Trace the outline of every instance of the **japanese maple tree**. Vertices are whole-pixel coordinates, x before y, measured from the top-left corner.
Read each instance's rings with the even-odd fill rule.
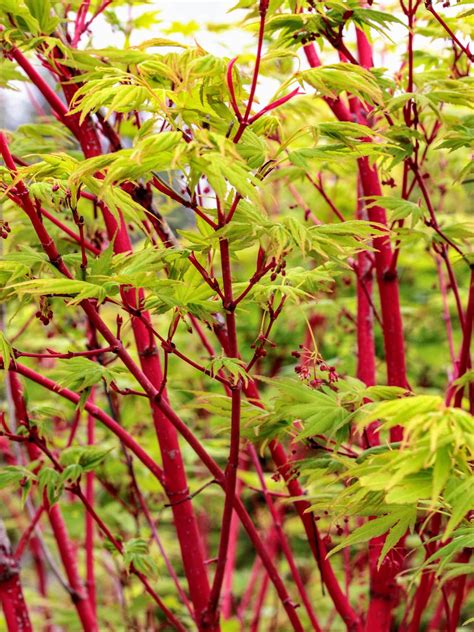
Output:
[[[297,630],[369,632],[470,629],[473,623],[474,385],[471,350],[474,309],[473,189],[474,93],[471,70],[472,7],[411,0],[366,5],[358,0],[239,0],[232,21],[206,27],[229,50],[240,41],[233,31],[250,33],[253,43],[221,56],[206,51],[206,42],[176,3],[176,20],[168,27],[159,22],[160,2],[125,0],[0,0],[0,85],[4,96],[1,127],[0,369],[4,379],[0,409],[0,598],[6,631]],[[27,98],[34,107],[29,122],[15,127],[14,106]],[[103,29],[113,32],[116,46],[100,45]]]

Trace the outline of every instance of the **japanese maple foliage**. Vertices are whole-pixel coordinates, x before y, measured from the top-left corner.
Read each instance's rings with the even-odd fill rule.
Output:
[[[177,1],[175,22],[165,27],[159,20],[160,2],[113,0],[0,0],[1,89],[11,90],[2,110],[1,153],[0,364],[4,382],[0,412],[0,598],[7,632],[130,630],[341,630],[374,632],[469,629],[474,619],[472,592],[474,389],[471,349],[474,309],[474,263],[472,210],[473,88],[471,73],[472,8],[411,0],[367,6],[357,0],[239,0],[232,21],[207,27],[232,53],[227,57],[207,52],[205,37],[192,37],[205,24],[185,23]],[[30,121],[15,128],[12,93],[33,105]],[[252,34],[252,45],[234,50],[236,28]],[[113,30],[117,46],[99,46],[104,28]]]

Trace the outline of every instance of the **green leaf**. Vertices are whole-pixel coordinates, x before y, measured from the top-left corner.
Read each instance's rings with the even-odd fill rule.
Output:
[[[71,464],[66,467],[61,474],[61,481],[65,482],[68,481],[73,482],[77,482],[80,478],[83,472],[83,468],[78,464]]]
[[[10,485],[15,485],[19,484],[21,480],[35,478],[33,473],[29,470],[21,466],[7,466],[0,467],[0,488],[6,487]]]
[[[400,512],[395,512],[372,519],[366,522],[365,524],[358,528],[330,551],[329,556],[333,555],[337,552],[349,546],[365,542],[373,538],[381,536],[394,526],[400,520]]]
[[[452,466],[452,460],[449,446],[439,447],[436,453],[435,462],[433,469],[432,490],[432,494],[431,498],[433,505],[440,495],[449,477]]]
[[[125,367],[119,366],[115,367],[111,366],[105,366],[81,356],[57,361],[56,378],[59,383],[64,387],[77,391],[83,391],[103,381],[108,385],[125,374],[127,374]]]
[[[100,302],[104,301],[107,295],[106,288],[86,282],[72,279],[56,279],[40,278],[30,281],[25,281],[6,288],[22,297],[24,294],[33,295],[75,296],[75,298],[67,303],[70,305],[74,305],[85,299],[95,298]]]
[[[98,465],[102,463],[112,450],[112,448],[105,448],[98,446],[74,446],[65,449],[61,452],[60,463],[68,468],[72,468],[79,466],[81,472],[94,471]],[[77,470],[70,470],[74,472]]]
[[[298,75],[299,80],[303,83],[307,83],[317,90],[321,95],[333,98],[337,97],[341,92],[347,92],[363,100],[373,104],[379,104],[383,101],[383,97],[381,89],[374,75],[370,71],[358,66],[348,63],[337,63],[301,71]]]
[[[391,549],[393,549],[396,545],[407,532],[409,530],[413,530],[416,522],[416,508],[410,507],[405,510],[405,513],[399,514],[399,519],[395,525],[391,527],[386,537],[376,566],[380,569],[380,568],[385,558]]]
[[[1,330],[0,333],[0,355],[2,359],[3,363],[1,369],[5,372],[7,371],[10,365],[11,360],[13,357],[12,347]]]
[[[405,219],[411,216],[412,220],[412,226],[414,226],[421,221],[426,213],[425,209],[418,204],[401,198],[382,196],[376,196],[370,198],[368,205],[369,208],[377,205],[390,211],[390,219],[393,221]]]
[[[135,538],[125,542],[123,551],[124,561],[128,568],[132,565],[138,571],[148,576],[156,577],[158,574],[158,568],[156,563],[149,553],[149,545],[143,538]]]
[[[59,499],[63,490],[63,482],[59,473],[54,469],[47,467],[43,467],[38,474],[38,484],[40,493],[46,492],[48,500],[51,505],[55,504]]]
[[[474,487],[472,484],[472,476],[468,476],[463,482],[456,481],[456,486],[452,485],[450,490],[449,487],[446,494],[446,500],[451,504],[451,514],[442,537],[442,541],[446,542],[456,528],[472,509],[474,505]]]

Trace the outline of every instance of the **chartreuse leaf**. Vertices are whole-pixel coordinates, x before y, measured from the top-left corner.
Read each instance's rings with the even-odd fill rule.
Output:
[[[35,0],[31,1],[32,9],[29,6],[28,0],[0,0],[0,10],[10,15],[13,22],[17,24],[17,26],[26,30],[33,34],[39,34],[41,30],[40,24],[35,14],[34,8]],[[50,6],[49,2],[45,2],[45,6]]]
[[[60,463],[68,468],[71,468],[76,465],[80,467],[81,472],[94,471],[98,465],[102,463],[111,452],[112,448],[97,446],[91,446],[73,446],[65,449],[61,452]]]
[[[55,470],[49,467],[42,467],[38,475],[38,482],[39,490],[42,494],[45,490],[50,504],[55,504],[59,499],[64,488],[64,484],[60,474]]]
[[[36,477],[31,471],[24,467],[11,465],[7,465],[0,468],[0,489],[11,485],[15,485],[19,484],[22,480],[34,480]]]
[[[0,86],[5,89],[15,90],[19,90],[14,84],[9,82],[25,81],[25,76],[21,73],[18,70],[15,63],[7,59],[0,59]]]
[[[431,499],[433,504],[437,500],[445,486],[451,472],[452,464],[452,460],[449,446],[443,446],[438,448],[435,454],[435,460],[433,468],[432,483],[432,492]]]
[[[474,489],[472,475],[468,475],[459,480],[451,480],[446,493],[446,499],[450,506],[450,517],[443,533],[442,541],[446,542],[449,538],[454,530],[474,507]]]
[[[61,481],[65,482],[67,481],[71,483],[77,482],[80,478],[83,472],[83,468],[78,464],[71,464],[64,468],[61,474]]]
[[[302,84],[307,83],[318,91],[322,96],[326,96],[334,98],[343,92],[348,92],[358,97],[363,100],[373,104],[380,104],[383,99],[382,91],[375,77],[370,71],[358,66],[348,63],[336,63],[306,70],[300,72],[297,76]]]
[[[390,211],[390,218],[392,221],[410,218],[412,219],[412,226],[414,226],[423,219],[426,212],[424,208],[418,204],[401,198],[382,196],[377,196],[369,198],[368,207],[376,205],[380,206]]]
[[[44,33],[51,33],[56,27],[59,21],[59,19],[51,15],[51,11],[52,7],[51,0],[25,0],[25,3],[29,10],[31,15],[37,20],[41,31]],[[19,3],[21,7],[21,2]]]
[[[274,407],[270,423],[285,423],[288,428],[292,427],[295,420],[303,421],[303,429],[298,432],[299,439],[303,439],[316,435],[324,435],[333,436],[342,427],[348,424],[352,416],[341,404],[336,393],[330,391],[324,392],[310,388],[302,382],[290,379],[278,379],[275,384],[277,391],[277,395],[274,400]]]
[[[64,387],[77,391],[82,391],[103,381],[107,384],[109,384],[127,373],[127,371],[124,367],[120,366],[115,367],[103,365],[83,357],[75,357],[58,361],[58,367],[56,370],[57,381]]]
[[[155,561],[149,552],[149,545],[146,540],[139,538],[134,538],[124,543],[123,553],[124,561],[127,567],[133,566],[136,570],[148,576],[156,577],[158,574],[158,567]]]
[[[366,387],[365,391],[367,398],[373,401],[384,400],[388,400],[397,399],[407,393],[407,390],[400,387],[390,386],[382,386],[379,385],[375,386]]]
[[[417,570],[415,577],[419,575],[425,568],[432,566],[436,561],[437,565],[437,575],[445,581],[450,571],[456,564],[454,560],[463,552],[472,548],[474,541],[474,524],[472,521],[468,524],[457,528],[452,532],[450,540],[436,548],[435,552],[426,559],[421,568]],[[431,539],[435,542],[440,543],[444,534],[440,534]],[[462,574],[469,574],[473,568],[471,564]]]
[[[411,397],[382,402],[375,404],[369,404],[361,409],[356,416],[356,421],[365,426],[379,419],[384,420],[387,428],[399,425],[405,425],[407,421],[419,415],[439,410],[443,405],[441,398],[435,396],[422,395]]]
[[[365,524],[358,528],[340,543],[331,549],[330,555],[333,555],[337,552],[348,546],[365,542],[373,538],[381,536],[394,526],[400,519],[401,514],[403,517],[404,512],[400,510],[399,514],[395,512],[372,519],[366,522]]]
[[[0,333],[0,356],[2,359],[2,365],[1,370],[6,371],[8,370],[12,356],[12,349],[10,344],[1,330]]]
[[[54,279],[40,278],[34,280],[21,282],[7,287],[11,292],[21,296],[26,294],[31,295],[41,295],[66,296],[75,297],[71,300],[67,302],[71,305],[74,305],[85,299],[96,298],[100,303],[107,297],[107,290],[103,287],[84,281],[72,279]]]
[[[389,551],[395,547],[400,540],[409,530],[413,531],[415,525],[417,513],[415,507],[409,507],[405,509],[404,513],[399,514],[399,519],[390,529],[385,539],[377,564],[379,569]]]
[[[221,356],[212,359],[206,368],[208,368],[212,375],[216,375],[221,370],[223,370],[231,376],[233,384],[236,385],[241,378],[246,387],[248,384],[249,376],[245,369],[245,363],[241,360],[230,358],[225,356]]]

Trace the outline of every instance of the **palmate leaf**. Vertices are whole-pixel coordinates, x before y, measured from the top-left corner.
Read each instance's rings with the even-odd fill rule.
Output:
[[[338,121],[333,122],[323,122],[318,124],[315,128],[316,132],[330,139],[349,145],[360,144],[361,139],[371,139],[377,136],[382,138],[382,135],[374,129],[354,122]]]
[[[26,0],[0,0],[0,11],[9,16],[14,23],[19,27],[28,31],[32,34],[39,34],[41,31],[41,27],[39,22],[33,11],[31,11]],[[49,13],[50,4],[47,0],[45,3],[46,9]]]
[[[372,404],[368,404],[357,413],[355,421],[362,426],[366,426],[379,419],[384,420],[388,428],[399,425],[406,425],[408,421],[418,415],[431,412],[440,408],[443,404],[441,398],[435,396],[421,395]]]
[[[42,278],[23,282],[5,288],[17,296],[32,295],[69,296],[75,297],[67,303],[73,305],[77,304],[83,300],[93,298],[102,303],[107,296],[107,291],[105,287],[93,284],[88,282],[71,279],[52,279]]]
[[[64,489],[64,482],[59,472],[49,467],[42,467],[38,475],[38,485],[40,493],[46,492],[48,500],[51,505],[56,503],[59,499]]]
[[[399,387],[391,386],[384,386],[379,385],[375,386],[370,386],[365,389],[365,393],[368,399],[372,401],[382,401],[387,400],[398,399],[403,396],[407,394],[407,390],[403,388]]]
[[[12,255],[5,255],[0,261],[0,283],[4,288],[13,287],[13,285],[21,279],[25,279],[33,270],[33,266],[37,267],[37,263],[42,264],[48,260],[44,257],[39,258],[29,257],[30,265],[22,255],[24,253],[15,253]],[[26,252],[29,249],[25,248]]]
[[[73,446],[65,449],[61,452],[60,463],[67,468],[70,468],[76,465],[80,467],[81,472],[94,471],[98,465],[102,463],[111,452],[112,448],[97,446],[91,445],[93,446]],[[68,471],[77,473],[78,470],[70,470]]]
[[[98,78],[94,78],[95,73],[83,76],[82,79],[88,79],[76,91],[72,100],[70,114],[80,114],[80,123],[84,121],[88,115],[106,106],[110,111],[126,112],[138,109],[143,110],[153,95],[142,85],[136,85],[140,81],[130,73],[115,67],[102,68]]]
[[[368,541],[373,538],[381,536],[388,532],[382,550],[378,559],[378,568],[388,553],[398,542],[409,529],[413,529],[416,519],[416,509],[412,507],[404,507],[399,509],[395,508],[392,512],[369,520],[363,525],[355,530],[339,544],[332,548],[329,554],[331,556],[346,547]]]
[[[18,88],[14,85],[9,82],[25,81],[25,76],[18,71],[15,63],[7,59],[0,59],[0,85],[3,89],[18,90]]]
[[[472,109],[474,106],[474,87],[470,78],[463,78],[459,79],[438,79],[437,81],[429,82],[424,86],[430,100],[433,104],[446,103],[463,106]]]
[[[274,400],[272,418],[276,421],[285,421],[290,428],[295,420],[301,421],[303,426],[302,430],[298,431],[298,438],[303,439],[316,435],[324,435],[333,436],[343,427],[349,424],[353,414],[349,412],[341,405],[336,392],[328,390],[324,392],[313,389],[298,380],[288,379],[280,379],[275,382],[278,394]]]
[[[450,516],[442,537],[442,542],[446,542],[456,528],[471,511],[474,506],[474,494],[473,475],[470,473],[459,480],[452,478],[447,485],[445,497],[450,506]]]
[[[445,133],[441,142],[437,145],[437,149],[447,149],[452,152],[464,147],[470,148],[474,146],[474,117],[470,116],[471,117],[466,117],[462,125],[457,125]]]
[[[6,487],[10,485],[17,485],[25,479],[29,480],[33,480],[37,477],[31,471],[24,467],[20,466],[7,465],[0,468],[0,488]]]
[[[407,26],[398,17],[389,13],[380,11],[373,8],[373,6],[365,7],[356,6],[353,10],[353,14],[350,19],[360,27],[369,27],[388,37],[388,30],[392,24]]]
[[[232,403],[230,398],[225,395],[208,391],[192,391],[193,398],[187,405],[188,408],[196,410],[204,410],[211,414],[215,423],[219,429],[224,429],[226,434],[230,425]],[[241,400],[241,416],[242,432],[253,439],[258,432],[259,425],[266,412],[260,407],[245,399]]]
[[[246,161],[250,169],[257,169],[264,163],[267,149],[266,144],[263,139],[256,134],[249,128],[247,128],[244,133],[237,147],[239,153]]]
[[[209,363],[206,368],[210,371],[212,375],[216,375],[221,370],[223,370],[231,376],[233,384],[236,386],[240,379],[247,386],[250,377],[245,369],[245,363],[241,360],[222,356],[213,358]]]
[[[312,148],[305,148],[299,149],[289,152],[289,159],[291,163],[298,167],[302,167],[310,171],[310,160],[316,160],[330,163],[345,160],[356,160],[365,156],[371,156],[380,152],[380,146],[369,142],[365,142],[351,146],[347,143],[324,145]]]
[[[157,274],[166,268],[170,271],[170,275],[176,277],[180,266],[187,257],[187,253],[183,251],[174,251],[146,244],[132,253],[121,253],[114,255],[111,246],[99,256],[91,261],[88,270],[88,278],[91,283],[103,284],[114,283],[139,288],[153,288],[157,282]]]
[[[112,367],[103,365],[83,357],[74,357],[70,359],[58,361],[58,367],[55,371],[58,383],[62,386],[79,392],[89,388],[99,383],[103,380],[107,385],[124,375],[128,375],[127,370],[123,366]]]
[[[301,84],[307,83],[314,88],[323,96],[334,98],[343,92],[348,92],[358,97],[362,100],[374,104],[380,105],[383,100],[383,96],[382,91],[376,78],[370,71],[358,66],[348,63],[336,63],[338,64],[327,65],[302,71],[298,73],[297,77]]]
[[[428,567],[436,563],[438,575],[443,575],[457,556],[464,550],[472,548],[474,543],[474,523],[471,523],[465,526],[461,526],[457,528],[452,532],[450,541],[437,548],[435,552],[427,558],[422,566],[417,573],[418,574]],[[432,539],[437,542],[442,539],[442,534]]]
[[[175,155],[174,150],[180,146],[183,135],[179,132],[163,132],[159,134],[150,134],[136,143],[133,149],[114,152],[112,160],[108,163],[103,188],[109,187],[114,183],[119,183],[132,180],[136,181],[143,177],[149,178],[153,172],[167,171],[175,166]]]
[[[195,269],[190,269],[183,279],[163,279],[155,282],[150,288],[150,293],[146,300],[146,308],[157,313],[163,314],[173,309],[177,308],[183,313],[190,313],[207,320],[210,315],[218,310],[218,303],[214,300],[216,293],[208,285],[197,278]]]
[[[327,291],[334,282],[335,268],[329,263],[316,267],[308,272],[304,267],[285,268],[285,276],[272,281],[268,275],[261,279],[254,285],[242,303],[242,310],[246,310],[248,302],[256,302],[266,309],[269,300],[273,297],[278,296],[285,297],[287,303],[300,304],[314,300],[318,293]],[[236,285],[236,288],[243,290],[247,287],[247,283]]]
[[[432,495],[432,473],[429,471],[419,471],[413,474],[410,473],[410,469],[419,470],[421,465],[417,465],[416,460],[411,455],[411,463],[407,458],[401,467],[392,475],[385,497],[386,502],[390,504],[415,506],[418,501],[428,498]]]
[[[146,576],[157,577],[158,573],[158,567],[155,561],[149,552],[149,544],[142,538],[133,538],[124,544],[123,552],[124,562],[129,569],[131,565],[138,571],[146,575]]]
[[[394,221],[408,218],[412,219],[411,225],[414,226],[423,219],[427,211],[419,204],[400,198],[385,196],[376,196],[369,199],[367,204],[369,208],[375,205],[377,205],[390,211],[390,219]]]

